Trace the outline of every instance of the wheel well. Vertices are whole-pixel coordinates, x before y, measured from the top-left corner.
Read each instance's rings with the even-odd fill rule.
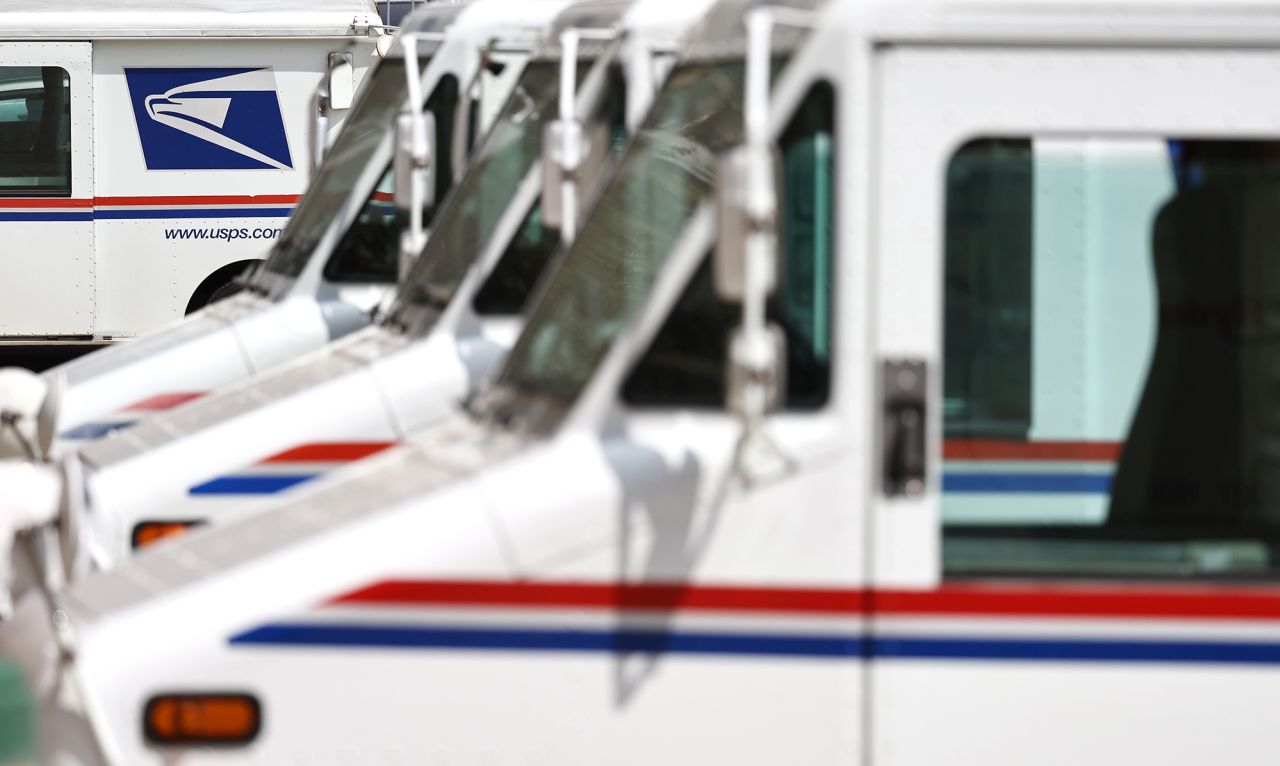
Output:
[[[229,263],[219,268],[204,279],[197,287],[193,293],[184,313],[189,314],[202,308],[209,303],[210,299],[219,288],[229,283],[245,272],[253,265],[260,262],[260,259],[249,259]]]

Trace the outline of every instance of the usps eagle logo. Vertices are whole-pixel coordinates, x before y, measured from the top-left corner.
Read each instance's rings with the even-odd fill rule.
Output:
[[[289,169],[293,167],[273,73],[270,67],[250,68],[124,68],[146,165],[149,170]]]

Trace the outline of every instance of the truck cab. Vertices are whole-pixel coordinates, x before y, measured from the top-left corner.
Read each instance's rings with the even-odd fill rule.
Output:
[[[58,340],[91,343],[137,336],[201,307],[271,247],[308,183],[312,94],[326,77],[349,98],[332,102],[327,116],[332,129],[339,128],[350,106],[349,97],[374,59],[374,43],[382,33],[369,0],[322,0],[285,11],[249,10],[241,2],[207,3],[192,9],[160,3],[87,2],[53,5],[36,2],[9,4],[0,21],[0,230],[10,254],[0,265],[0,343]]]
[[[30,600],[0,635],[65,733],[86,732],[135,761],[196,752],[184,739],[219,734],[163,713],[188,702],[196,712],[233,688],[245,721],[272,722],[231,745],[266,760],[302,742],[383,748],[576,763],[715,760],[857,764],[1203,762],[1229,750],[1239,762],[1270,762],[1280,629],[1270,438],[1276,121],[1268,97],[1280,80],[1280,26],[1271,3],[835,1],[715,11],[667,83],[640,135],[540,297],[494,384],[449,422],[254,517],[161,544],[114,571],[82,578],[49,601]],[[75,700],[53,696],[49,675],[77,681]]]

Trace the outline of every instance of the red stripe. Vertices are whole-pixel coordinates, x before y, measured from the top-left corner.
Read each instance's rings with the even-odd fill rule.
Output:
[[[372,195],[372,200],[388,202],[394,201],[394,197],[393,193],[387,192],[381,192],[375,191]]]
[[[1178,619],[1280,620],[1280,589],[1247,587],[1234,588],[1140,587],[1059,587],[955,584],[930,591],[878,591],[873,594],[873,611],[888,615],[963,615],[1001,617],[1026,617]]]
[[[6,198],[0,197],[0,208],[92,208],[94,203],[93,199],[45,198]]]
[[[1098,461],[1115,461],[1119,459],[1122,444],[1118,442],[1053,441],[1009,441],[982,439],[965,440],[961,439],[944,440],[943,457],[949,460],[1038,460],[1046,461],[1063,460]]]
[[[419,581],[395,580],[376,584],[332,599],[333,604],[393,604],[427,606],[668,610],[917,616],[1280,620],[1280,588],[1089,587],[1060,588],[957,584],[929,591],[858,590],[685,585],[669,583],[638,585],[571,583],[520,583],[481,581]]]
[[[231,205],[281,204],[294,205],[300,201],[302,195],[292,194],[272,195],[203,195],[193,196],[181,195],[159,196],[106,196],[89,199],[45,198],[0,198],[0,208],[78,208],[91,208],[97,206],[138,206]]]
[[[94,204],[100,206],[185,205],[288,204],[295,204],[301,199],[301,195],[248,195],[184,196],[131,196],[95,197]]]
[[[351,443],[315,443],[298,446],[267,458],[261,463],[320,462],[347,462],[359,460],[377,453],[395,445],[395,442],[353,442]]]
[[[392,603],[428,605],[547,608],[571,608],[684,609],[704,611],[746,611],[836,613],[856,614],[865,611],[863,592],[852,590],[721,587],[674,584],[629,585],[568,583],[507,583],[476,581],[387,581],[338,597],[332,603]]]
[[[167,410],[205,395],[203,392],[176,392],[156,395],[139,401],[125,407],[123,411],[158,411]]]

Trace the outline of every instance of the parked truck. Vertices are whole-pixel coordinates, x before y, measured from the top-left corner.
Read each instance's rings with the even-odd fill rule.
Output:
[[[1280,641],[1273,437],[1277,123],[1268,97],[1280,83],[1280,17],[1273,3],[831,0],[821,4],[719,3],[693,38],[613,178],[537,298],[495,381],[446,422],[244,519],[163,542],[113,570],[57,583],[58,567],[0,631],[0,652],[21,661],[49,734],[46,752],[82,763],[366,758],[635,763],[680,762],[918,764],[979,763],[1271,762]],[[75,554],[74,523],[37,533]]]

